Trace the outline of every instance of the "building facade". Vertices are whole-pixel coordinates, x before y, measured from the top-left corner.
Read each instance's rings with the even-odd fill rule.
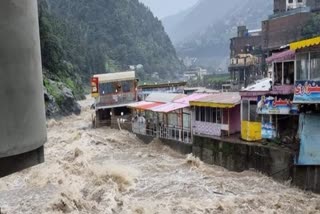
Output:
[[[263,74],[262,70],[262,41],[261,30],[257,30],[249,31],[246,26],[239,26],[238,28],[237,37],[231,38],[230,49],[230,62],[228,70],[231,76],[232,84],[231,90],[239,90],[244,87],[246,87],[257,79],[261,78]]]

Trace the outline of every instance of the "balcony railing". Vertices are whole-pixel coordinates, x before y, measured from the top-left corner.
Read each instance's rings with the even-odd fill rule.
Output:
[[[299,13],[304,13],[311,12],[311,8],[309,7],[298,7],[300,8],[293,9],[283,12],[275,14],[269,15],[269,19],[274,19],[282,17],[287,16],[293,15]]]
[[[135,93],[129,92],[131,93],[123,93],[115,94],[103,95],[99,97],[97,102],[96,105],[97,107],[106,106],[118,105],[131,103],[136,101],[136,97]]]
[[[191,136],[191,132],[190,128],[174,127],[161,126],[149,125],[149,126],[145,123],[137,122],[139,121],[134,121],[132,124],[132,129],[133,133],[138,134],[149,136],[152,136],[158,138],[173,140],[190,144],[192,143]]]

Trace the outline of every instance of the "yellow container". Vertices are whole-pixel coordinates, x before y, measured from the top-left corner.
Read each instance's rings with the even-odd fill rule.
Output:
[[[241,124],[241,137],[243,140],[252,142],[262,140],[262,133],[261,135],[262,126],[261,122],[256,122],[242,121]]]

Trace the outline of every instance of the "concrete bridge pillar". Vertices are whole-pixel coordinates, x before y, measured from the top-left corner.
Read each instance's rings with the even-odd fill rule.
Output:
[[[43,146],[47,138],[46,133],[45,112],[43,90],[39,30],[38,17],[37,0],[1,0],[0,3],[0,177],[36,164],[43,161]]]

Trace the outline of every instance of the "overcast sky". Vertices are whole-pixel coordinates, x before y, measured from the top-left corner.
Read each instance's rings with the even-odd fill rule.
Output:
[[[173,15],[194,5],[198,0],[138,0],[143,3],[150,8],[154,15],[161,19],[167,16]]]

